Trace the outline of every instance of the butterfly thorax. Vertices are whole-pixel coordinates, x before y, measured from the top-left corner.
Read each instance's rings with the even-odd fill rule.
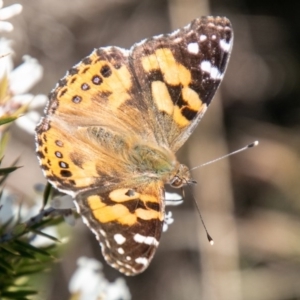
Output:
[[[132,166],[134,165],[137,172],[142,174],[142,176],[146,176],[151,180],[155,179],[163,181],[165,184],[169,184],[175,188],[179,188],[190,181],[190,174],[188,168],[184,165],[179,163],[176,158],[172,151],[166,148],[161,147],[157,147],[147,144],[137,144],[132,147],[131,151],[128,152],[129,157],[129,161],[132,162]]]

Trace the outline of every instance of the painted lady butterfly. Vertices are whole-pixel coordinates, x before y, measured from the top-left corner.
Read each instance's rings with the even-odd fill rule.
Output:
[[[54,187],[74,197],[77,209],[84,221],[96,236],[100,243],[104,257],[110,265],[127,275],[136,275],[147,268],[158,246],[165,217],[164,185],[168,184],[177,188],[189,183],[191,179],[188,168],[177,161],[175,153],[186,141],[201,119],[212,99],[223,77],[231,51],[233,36],[231,25],[228,19],[221,17],[202,17],[193,21],[188,25],[169,34],[156,36],[133,45],[130,50],[114,47],[98,48],[71,69],[50,94],[50,100],[45,110],[45,116],[36,128],[37,154],[45,176]]]

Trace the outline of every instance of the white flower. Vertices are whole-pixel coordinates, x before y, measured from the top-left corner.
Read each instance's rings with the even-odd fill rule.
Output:
[[[168,206],[175,206],[179,205],[183,203],[183,199],[181,195],[177,193],[175,193],[165,192],[165,205]]]
[[[10,73],[13,68],[13,62],[11,54],[13,53],[11,46],[12,41],[8,40],[4,38],[0,38],[0,80],[2,80],[4,76]]]
[[[6,222],[10,219],[13,219],[15,222],[17,219],[21,222],[24,222],[35,215],[40,211],[40,205],[35,205],[31,207],[29,207],[25,205],[20,204],[21,200],[21,197],[16,194],[15,194],[8,188],[4,188],[2,192],[2,194],[0,202],[1,206],[0,215],[0,224],[4,224]]]
[[[84,257],[80,257],[77,262],[78,267],[71,279],[69,283],[69,290],[71,294],[76,294],[76,299],[81,300],[130,300],[131,296],[128,288],[123,278],[118,278],[115,282],[111,283],[105,278],[102,272],[102,264],[96,260]]]
[[[1,204],[0,213],[0,226],[8,221],[14,216],[14,212],[16,211],[17,207],[15,202],[16,198],[8,189],[4,188],[2,194],[0,204]]]
[[[47,97],[44,95],[39,95],[35,96],[27,92],[38,82],[41,80],[43,73],[43,69],[37,60],[27,55],[23,57],[24,62],[13,70],[13,63],[11,55],[13,51],[10,46],[11,42],[3,38],[0,41],[0,88],[2,88],[2,92],[0,100],[0,118],[12,116],[18,117],[27,111],[29,111],[28,115],[23,116],[16,121],[16,124],[21,128],[27,131],[28,133],[33,134],[37,123],[41,117],[39,113],[33,110],[39,107],[44,107],[47,101]],[[5,128],[1,128],[3,131]]]
[[[4,224],[10,220],[13,220],[10,225],[13,227],[16,221],[23,223],[28,222],[31,218],[35,217],[40,214],[41,210],[42,196],[37,194],[36,204],[30,207],[29,206],[20,204],[21,198],[11,192],[8,188],[4,188],[2,194],[0,202],[0,227]],[[56,242],[51,239],[38,234],[32,233],[30,236],[30,244],[36,247],[45,247],[53,244]],[[66,238],[61,239],[58,233],[56,225],[50,227],[42,228],[41,232],[49,235],[58,239],[62,242],[67,242]],[[11,228],[8,228],[7,232],[9,233]]]
[[[124,279],[125,278],[117,278],[115,282],[109,284],[106,289],[106,298],[103,299],[107,300],[120,300],[120,299],[124,300],[131,299],[131,295]]]
[[[36,125],[40,119],[40,117],[41,117],[39,113],[35,111],[29,111],[27,114],[22,116],[15,120],[15,124],[16,124],[21,128],[26,131],[30,134],[32,134],[35,130]]]
[[[22,9],[22,5],[20,4],[14,4],[10,6],[3,8],[3,2],[4,1],[0,0],[0,32],[9,32],[13,30],[13,26],[11,23],[4,21],[11,18],[16,15],[21,13]]]
[[[167,231],[169,226],[174,222],[174,219],[171,211],[167,211],[169,212],[165,213],[165,215],[163,227],[163,232],[166,232]]]
[[[10,90],[14,95],[18,95],[23,94],[27,92],[38,82],[39,82],[43,75],[43,67],[39,64],[37,60],[27,55],[26,54],[23,58],[24,63],[19,66],[13,70],[8,75]]]
[[[32,240],[31,240],[30,244],[38,248],[45,247],[52,245],[56,242],[51,239],[40,235],[36,234]],[[57,229],[55,226],[51,226],[51,227],[44,228],[44,229],[40,231],[50,236],[54,237],[58,239],[59,238],[58,234]]]
[[[68,195],[63,195],[65,196],[58,196],[54,198],[50,201],[50,206],[54,208],[59,210],[66,209],[71,209],[75,208],[74,202],[72,197]],[[66,214],[63,215],[65,222],[71,226],[74,226],[76,222],[76,220],[73,212],[71,211],[70,213]]]
[[[50,206],[56,209],[70,209],[75,208],[75,206],[73,202],[73,198],[72,197],[68,195],[63,195],[65,196],[58,196],[52,199],[50,203]]]

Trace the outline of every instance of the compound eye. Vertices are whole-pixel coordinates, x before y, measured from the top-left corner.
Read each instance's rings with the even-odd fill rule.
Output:
[[[170,183],[172,187],[177,188],[183,187],[182,186],[183,184],[182,179],[176,176],[171,180],[171,181]]]

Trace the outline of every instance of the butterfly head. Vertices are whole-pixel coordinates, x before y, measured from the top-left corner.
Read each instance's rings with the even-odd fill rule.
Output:
[[[171,177],[169,182],[172,187],[176,188],[180,188],[185,185],[191,182],[191,176],[188,167],[182,164],[178,164],[178,167],[174,175],[174,172]]]

